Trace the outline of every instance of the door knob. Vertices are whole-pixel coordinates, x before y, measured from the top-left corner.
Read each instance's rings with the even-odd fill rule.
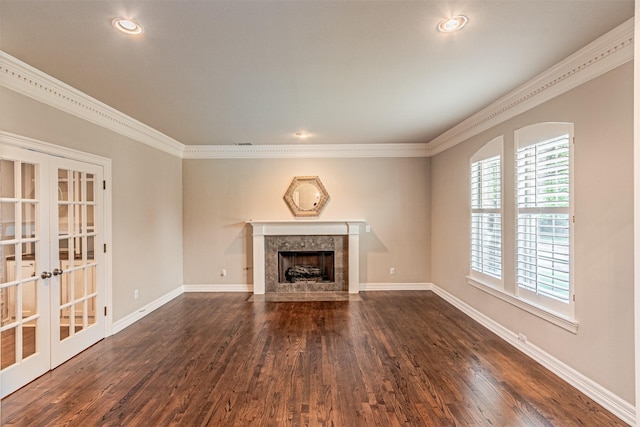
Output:
[[[64,271],[61,269],[55,268],[57,269],[54,269],[52,273],[54,275],[52,276],[62,275]]]
[[[51,272],[46,272],[46,271],[41,273],[41,278],[44,279],[51,278],[52,274]]]

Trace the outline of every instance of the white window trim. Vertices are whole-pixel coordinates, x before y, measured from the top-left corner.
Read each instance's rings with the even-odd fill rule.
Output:
[[[468,284],[478,289],[502,300],[510,304],[575,334],[577,333],[579,325],[578,321],[558,313],[552,312],[548,308],[537,305],[529,301],[501,290],[495,288],[472,277],[468,276],[466,278]]]
[[[504,234],[504,151],[504,136],[500,135],[487,143],[474,153],[469,162],[469,166],[476,162],[484,160],[496,156],[500,156],[500,172],[501,176],[500,187],[500,209],[498,210],[500,214],[501,232],[501,277],[499,278],[474,270],[471,266],[471,261],[469,258],[469,276],[483,283],[492,288],[500,290],[504,288],[504,278],[505,274],[504,263],[504,245],[505,241]],[[470,204],[468,218],[471,219],[473,210]],[[469,221],[469,236],[471,236],[471,221]],[[471,189],[471,182],[469,182],[468,188]],[[469,248],[469,257],[471,253],[471,248]],[[469,237],[469,244],[472,242]]]

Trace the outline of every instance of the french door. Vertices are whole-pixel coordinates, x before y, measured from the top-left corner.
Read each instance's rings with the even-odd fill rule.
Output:
[[[105,336],[105,322],[101,307],[105,306],[104,294],[103,211],[103,167],[7,146],[0,147],[0,395],[4,397],[98,341]]]

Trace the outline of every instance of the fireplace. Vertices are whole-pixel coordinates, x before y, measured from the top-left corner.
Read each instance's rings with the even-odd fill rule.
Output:
[[[280,251],[278,254],[278,283],[316,282],[335,282],[334,256],[336,252],[332,251]]]
[[[300,292],[316,293],[324,291],[357,294],[359,290],[359,237],[361,224],[366,224],[365,220],[296,220],[247,221],[253,227],[253,286],[254,294]],[[307,256],[311,253],[333,252],[333,278],[323,272],[323,268],[304,259],[296,264],[305,267],[315,267],[307,272],[301,268],[299,280],[288,281],[280,272],[281,263],[279,253],[293,253]],[[325,257],[325,264],[329,262]],[[321,272],[316,272],[319,267]]]
[[[346,236],[318,235],[286,235],[282,236],[265,236],[265,293],[318,292],[348,292],[348,244]]]

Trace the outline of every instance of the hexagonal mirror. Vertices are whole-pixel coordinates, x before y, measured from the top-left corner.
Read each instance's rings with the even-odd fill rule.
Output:
[[[318,176],[297,176],[294,177],[285,194],[284,199],[295,217],[306,217],[319,216],[322,211],[325,207],[329,200],[329,195]]]

